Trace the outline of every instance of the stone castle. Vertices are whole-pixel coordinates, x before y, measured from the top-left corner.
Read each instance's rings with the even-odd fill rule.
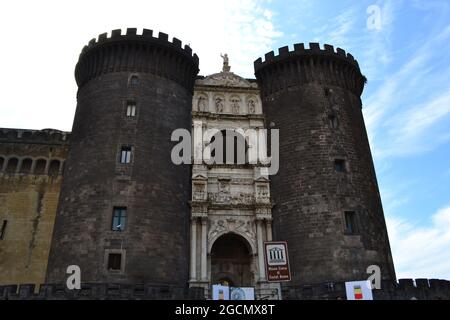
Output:
[[[103,34],[83,48],[75,69],[75,77],[78,85],[77,106],[72,133],[53,130],[0,129],[0,299],[159,299],[211,298],[211,284],[221,283],[242,287],[255,287],[256,299],[333,299],[345,297],[344,281],[368,279],[367,268],[372,265],[380,266],[382,288],[373,292],[377,299],[450,299],[450,282],[437,279],[396,279],[379,191],[362,113],[361,96],[366,80],[353,56],[331,46],[295,44],[293,52],[284,47],[254,62],[256,79],[246,79],[232,73],[226,54],[222,71],[208,76],[197,76],[199,60],[189,47],[163,33],[155,37],[150,29],[140,34],[130,27],[124,35],[118,30]],[[267,164],[231,161],[175,165],[170,157],[175,143],[170,137],[175,129],[195,130],[196,126],[206,129],[216,129],[219,135],[241,141],[247,148],[247,141],[235,129],[279,129],[279,172],[274,175],[263,174]],[[268,282],[263,253],[264,241],[287,241],[292,281],[280,283]],[[68,265],[78,265],[81,270],[82,290],[68,290],[65,286]]]

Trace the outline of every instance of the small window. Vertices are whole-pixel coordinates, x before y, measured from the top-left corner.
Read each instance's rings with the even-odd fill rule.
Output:
[[[354,234],[357,232],[356,221],[355,212],[353,211],[346,211],[345,214],[345,232],[349,234]]]
[[[121,149],[120,159],[120,163],[125,164],[127,164],[131,162],[131,156],[132,148],[129,146],[123,146]]]
[[[136,115],[136,103],[133,101],[127,101],[127,105],[126,116],[129,117],[135,117]]]
[[[138,76],[134,75],[132,77],[131,75],[130,82],[130,87],[135,88],[139,86],[139,80]]]
[[[32,159],[28,158],[25,158],[22,163],[20,172],[23,173],[29,173],[31,172],[32,164]]]
[[[345,160],[340,159],[336,159],[334,163],[336,173],[337,172],[346,172],[346,165]]]
[[[112,226],[112,230],[115,231],[123,231],[125,226],[127,214],[127,208],[125,207],[114,207],[113,211]]]
[[[339,128],[338,127],[338,120],[336,115],[332,114],[328,116],[329,124],[330,128],[335,129]]]
[[[108,254],[108,270],[119,271],[121,270],[122,258],[122,254],[118,253],[112,253]]]
[[[53,177],[57,177],[59,174],[60,165],[60,161],[58,160],[52,160],[50,163],[49,170],[48,174]]]
[[[16,158],[13,158],[9,159],[6,170],[9,173],[15,173],[18,165],[18,159]]]
[[[8,221],[7,220],[3,220],[2,226],[0,230],[0,240],[3,240],[4,239],[7,223]]]
[[[42,175],[45,174],[46,165],[47,161],[44,159],[39,159],[36,163],[35,169],[34,170],[34,174],[38,175]]]

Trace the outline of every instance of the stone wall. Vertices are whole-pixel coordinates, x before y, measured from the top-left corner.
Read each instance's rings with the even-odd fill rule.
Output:
[[[191,288],[171,286],[162,286],[147,284],[130,285],[118,284],[92,283],[83,283],[80,290],[68,290],[64,285],[48,284],[41,284],[37,290],[34,284],[0,286],[0,300],[148,300],[155,299],[172,300],[189,299],[202,300],[204,296],[202,288]]]
[[[0,129],[0,228],[4,228],[2,238],[0,242],[0,284],[33,283],[41,283],[45,281],[45,275],[54,222],[62,177],[62,171],[68,148],[68,133],[51,130],[28,130]]]

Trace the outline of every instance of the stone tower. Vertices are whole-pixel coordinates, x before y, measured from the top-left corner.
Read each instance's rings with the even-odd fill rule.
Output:
[[[366,79],[361,73],[357,61],[343,50],[327,45],[322,50],[317,43],[311,43],[308,50],[301,44],[296,44],[292,52],[287,47],[279,48],[279,55],[275,56],[273,51],[266,54],[264,63],[261,58],[255,61],[255,73],[260,87],[263,107],[269,129],[279,129],[280,139],[280,168],[278,174],[271,177],[271,193],[274,204],[273,213],[274,239],[288,241],[292,279],[285,287],[338,281],[365,280],[370,275],[365,272],[369,265],[378,265],[381,269],[382,280],[395,280],[395,275],[379,191],[362,113],[361,96]]]
[[[187,45],[182,48],[181,41],[175,38],[170,42],[167,34],[159,33],[158,37],[153,37],[151,30],[144,30],[142,35],[136,35],[136,29],[127,29],[126,35],[121,35],[121,30],[114,30],[109,38],[104,34],[93,40],[82,50],[74,73],[78,86],[76,113],[72,131],[70,152],[67,160],[54,230],[47,274],[47,282],[56,283],[65,282],[67,265],[80,265],[82,282],[147,283],[187,287],[189,261],[190,171],[189,165],[178,166],[172,163],[170,155],[175,142],[171,142],[171,131],[180,128],[191,129],[191,106],[194,83],[198,70],[198,58]]]

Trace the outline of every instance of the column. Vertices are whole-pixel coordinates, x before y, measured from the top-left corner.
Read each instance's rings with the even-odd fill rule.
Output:
[[[265,281],[266,279],[265,272],[265,268],[263,246],[263,240],[262,225],[262,220],[257,220],[257,236],[258,252],[259,272],[259,280],[261,281]]]
[[[196,279],[196,249],[197,229],[197,219],[192,217],[191,222],[191,243],[190,241],[191,247],[191,254],[190,259],[191,257],[190,264],[190,277],[191,281],[197,280]]]
[[[267,238],[266,236],[267,241],[272,241],[272,220],[268,219],[267,221],[266,219],[266,230]]]
[[[49,169],[51,160],[50,159],[46,159],[46,164],[44,174],[47,175],[49,174]]]
[[[202,281],[207,281],[207,249],[207,218],[202,218],[201,223],[202,224],[201,231],[202,242],[201,245],[202,250],[201,253],[201,277]]]

